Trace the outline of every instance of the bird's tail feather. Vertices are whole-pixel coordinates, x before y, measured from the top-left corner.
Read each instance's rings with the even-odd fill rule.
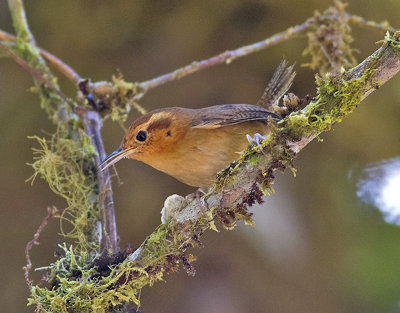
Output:
[[[296,73],[293,69],[294,68],[294,64],[288,67],[287,66],[287,61],[283,60],[277,68],[272,78],[268,84],[262,96],[257,103],[257,105],[268,109],[272,106],[277,104],[281,97],[288,91],[292,84]]]

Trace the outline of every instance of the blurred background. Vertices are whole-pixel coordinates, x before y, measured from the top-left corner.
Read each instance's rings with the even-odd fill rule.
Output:
[[[204,248],[193,251],[198,257],[196,277],[188,277],[183,271],[165,277],[167,282],[143,289],[141,310],[145,313],[156,312],[226,313],[247,312],[326,312],[400,312],[400,227],[384,222],[382,214],[376,208],[361,201],[357,196],[357,185],[365,168],[371,163],[400,156],[400,91],[400,76],[397,76],[365,100],[352,115],[332,131],[323,135],[323,142],[314,142],[301,152],[296,162],[298,170],[296,179],[290,172],[276,174],[275,195],[267,198],[263,206],[254,207],[256,228],[241,225],[232,231],[208,232],[203,237]],[[205,59],[223,51],[261,40],[287,28],[303,22],[317,10],[322,11],[333,3],[327,0],[283,1],[264,0],[184,1],[122,1],[61,1],[43,0],[25,2],[30,26],[39,45],[62,59],[84,77],[90,77],[92,81],[107,80],[121,71],[127,81],[143,81],[160,75],[197,60]],[[0,183],[0,236],[2,240],[0,259],[0,302],[2,312],[34,312],[32,307],[26,307],[28,292],[21,269],[25,264],[24,250],[46,213],[47,206],[65,207],[63,201],[52,193],[44,182],[37,178],[33,186],[24,181],[31,176],[32,148],[37,144],[26,136],[55,132],[55,128],[40,109],[37,96],[28,91],[32,83],[30,76],[10,59],[2,58],[0,62],[0,145],[2,160]],[[220,65],[153,90],[142,99],[141,104],[148,109],[171,106],[198,107],[229,103],[256,103],[275,68],[284,57],[291,63],[296,62],[297,77],[291,90],[300,96],[315,93],[314,72],[300,65],[310,60],[301,55],[306,45],[306,39],[296,39],[241,59],[228,66]],[[160,210],[166,197],[174,193],[185,195],[195,190],[139,162],[124,160],[116,166],[123,185],[114,180],[114,194],[121,247],[137,247],[160,222]],[[347,11],[379,22],[385,19],[398,28],[399,0],[351,0]],[[53,260],[57,244],[63,240],[58,234],[59,222],[53,219],[42,233],[39,246],[34,247],[31,254],[35,267],[44,266]],[[383,38],[383,34],[353,26],[354,48],[360,50],[356,57],[361,60],[378,48],[376,41]],[[119,144],[124,132],[119,125],[107,120],[102,131],[107,152],[112,152]],[[0,29],[13,32],[6,1],[0,1]],[[76,91],[69,81],[61,80],[63,91],[73,97]],[[132,111],[126,126],[139,115]]]

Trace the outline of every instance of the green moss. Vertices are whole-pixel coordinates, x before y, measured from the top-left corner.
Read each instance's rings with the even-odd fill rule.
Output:
[[[40,270],[50,270],[50,288],[44,288],[37,286],[33,287],[29,304],[35,304],[44,312],[122,312],[123,305],[128,302],[132,302],[140,307],[140,290],[147,285],[151,285],[155,282],[163,279],[164,273],[176,270],[181,263],[189,274],[195,273],[191,263],[196,258],[185,252],[189,247],[197,245],[198,241],[192,236],[187,237],[184,228],[190,234],[202,232],[210,226],[204,220],[182,225],[161,225],[146,239],[141,248],[145,250],[147,257],[133,262],[126,260],[122,263],[109,266],[110,272],[105,276],[99,275],[97,267],[89,266],[90,255],[81,251],[79,255],[73,251],[77,249],[67,248],[65,244],[60,247],[64,255],[49,266]]]
[[[157,227],[155,231],[149,236],[146,238],[144,246],[153,257],[156,258],[167,254],[167,251],[165,251],[165,247],[167,246],[166,242],[167,238],[168,230],[167,224],[161,224],[161,225]]]
[[[95,153],[90,140],[91,139],[80,130],[78,141],[76,138],[72,139],[69,132],[66,128],[60,126],[55,134],[50,139],[40,138],[36,136],[30,138],[34,139],[39,143],[40,148],[34,148],[34,162],[30,165],[34,168],[34,173],[30,179],[33,182],[38,175],[42,178],[47,181],[51,190],[62,197],[66,200],[67,205],[61,216],[61,232],[64,236],[76,239],[79,250],[88,251],[95,251],[97,247],[97,241],[95,227],[99,214],[96,207],[96,177],[93,157]],[[69,221],[71,230],[65,231],[64,223]]]
[[[385,44],[387,44],[394,48],[394,50],[399,58],[400,58],[400,39],[399,41],[400,36],[400,32],[396,32],[394,35],[392,35],[388,32],[386,32],[384,43]]]
[[[91,93],[93,97],[93,101],[96,103],[97,109],[101,114],[104,119],[111,118],[112,121],[123,123],[126,121],[131,108],[135,108],[140,114],[145,114],[146,110],[139,104],[135,100],[135,96],[140,98],[140,89],[138,83],[131,83],[124,80],[122,76],[113,76],[112,83],[106,82],[97,82],[90,86]],[[88,105],[87,100],[86,103]]]
[[[37,286],[33,286],[31,297],[29,300],[28,305],[36,304],[38,308],[41,312],[110,312],[110,308],[114,307],[114,312],[120,312],[123,303],[131,301],[140,306],[139,296],[139,292],[142,287],[149,283],[149,274],[141,268],[129,267],[124,264],[111,267],[111,273],[106,277],[102,277],[97,274],[96,268],[88,268],[87,263],[87,258],[83,255],[74,254],[73,248],[67,248],[65,244],[60,247],[65,255],[49,266],[41,269],[51,270],[51,274],[49,282],[54,288],[44,288]]]
[[[299,140],[305,135],[310,135],[313,131],[312,127],[308,124],[308,117],[300,112],[295,112],[290,115],[287,119],[285,123],[285,127],[287,128],[282,130],[290,130],[290,137],[294,139],[295,141]]]

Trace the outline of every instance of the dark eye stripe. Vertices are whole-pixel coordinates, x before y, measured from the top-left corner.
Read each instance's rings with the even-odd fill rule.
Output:
[[[137,140],[141,142],[145,141],[147,138],[147,132],[143,130],[141,130],[137,133],[136,138]]]
[[[160,129],[167,129],[171,124],[171,120],[168,118],[161,118],[156,120],[151,123],[150,124],[147,129],[148,132],[152,132],[153,130]]]

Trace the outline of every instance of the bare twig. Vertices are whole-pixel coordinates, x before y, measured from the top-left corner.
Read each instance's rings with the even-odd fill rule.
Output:
[[[383,32],[389,31],[393,33],[397,30],[396,29],[390,26],[390,24],[386,21],[379,23],[372,21],[367,20],[360,16],[354,15],[353,15],[346,13],[346,17],[348,21],[359,26],[368,28],[376,30]]]
[[[194,73],[212,66],[224,63],[229,64],[236,59],[262,50],[284,41],[305,35],[313,19],[311,18],[304,22],[303,24],[288,28],[287,30],[280,32],[268,38],[258,42],[244,46],[234,50],[230,50],[205,60],[192,62],[192,63],[174,71],[160,76],[150,80],[139,83],[138,86],[140,93],[135,96],[135,100],[141,98],[147,91],[151,89]]]
[[[39,47],[38,47],[40,54],[44,57],[58,70],[66,77],[73,82],[76,87],[82,79],[77,72],[72,69],[71,67],[55,56],[49,52]],[[15,42],[16,38],[16,37],[8,33],[1,30],[0,31],[0,40],[12,42]]]
[[[192,63],[181,68],[147,81],[142,82],[138,84],[138,89],[140,92],[135,96],[135,100],[139,99],[151,89],[182,78],[186,76],[207,68],[224,63],[228,64],[239,58],[262,50],[287,40],[306,35],[309,28],[315,20],[314,18],[310,18],[303,23],[297,26],[291,27],[284,31],[278,33],[264,40],[238,48],[238,49],[226,51],[220,54],[205,60],[192,62]],[[393,32],[396,30],[386,22],[380,23],[369,21],[359,16],[346,13],[346,18],[352,23],[374,29],[380,31],[389,31]]]
[[[15,42],[16,41],[16,37],[15,36],[4,31],[0,30],[0,40],[3,41]]]
[[[47,51],[40,48],[39,49],[40,53],[55,67],[66,77],[74,83],[77,88],[79,83],[82,79],[77,72],[74,71],[71,67],[55,56]]]
[[[30,250],[32,249],[33,245],[39,245],[39,238],[40,234],[43,230],[47,224],[50,219],[56,216],[58,216],[58,211],[54,206],[53,208],[49,207],[47,209],[47,214],[34,235],[33,239],[27,243],[25,250],[25,255],[27,262],[26,266],[23,266],[25,279],[29,289],[31,290],[32,289],[33,281],[29,278],[29,274],[32,267],[32,263],[30,257]]]
[[[106,155],[100,131],[102,125],[99,116],[97,112],[80,109],[80,116],[83,122],[87,134],[91,139],[93,147],[97,153],[95,159],[99,193],[99,197],[98,201],[101,214],[102,230],[103,233],[101,239],[101,251],[105,249],[110,252],[114,253],[118,250],[116,225],[114,204],[113,199],[110,175],[108,169],[104,171],[100,171],[100,165],[102,161],[106,156]]]

